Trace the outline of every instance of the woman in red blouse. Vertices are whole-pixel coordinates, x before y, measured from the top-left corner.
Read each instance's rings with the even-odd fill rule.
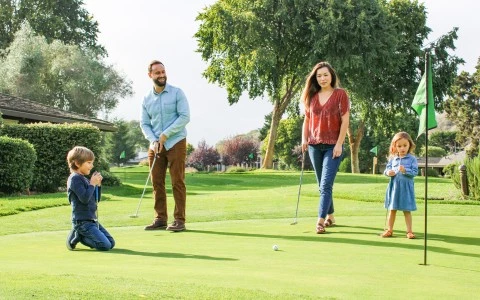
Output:
[[[308,150],[311,161],[315,171],[320,193],[320,199],[316,232],[319,234],[325,233],[325,227],[331,226],[336,222],[333,215],[334,209],[332,194],[333,183],[341,161],[343,152],[343,145],[349,124],[349,114],[350,104],[348,96],[344,90],[338,87],[339,83],[336,73],[329,63],[325,62],[321,62],[316,64],[306,81],[302,96],[305,108],[305,117],[303,125],[302,138],[302,151]]]

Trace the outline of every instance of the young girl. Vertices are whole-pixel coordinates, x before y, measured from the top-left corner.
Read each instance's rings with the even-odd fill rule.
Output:
[[[386,192],[385,203],[385,208],[389,210],[388,225],[387,229],[380,235],[385,238],[393,236],[393,228],[397,210],[403,211],[407,229],[407,238],[414,240],[415,236],[412,230],[412,220],[411,211],[417,210],[416,206],[414,188],[414,182],[413,178],[418,174],[418,166],[416,157],[412,154],[415,148],[415,144],[407,132],[399,132],[392,139],[389,151],[389,160],[383,173],[391,178]]]
[[[71,173],[67,182],[67,189],[68,199],[72,207],[72,229],[67,238],[66,245],[69,250],[73,250],[78,242],[95,249],[105,251],[112,249],[116,243],[113,238],[107,231],[97,220],[97,205],[101,197],[101,183],[103,178],[100,173],[96,172],[91,176],[89,181],[85,176],[90,174],[95,157],[93,152],[86,147],[77,146],[68,152],[67,160]]]

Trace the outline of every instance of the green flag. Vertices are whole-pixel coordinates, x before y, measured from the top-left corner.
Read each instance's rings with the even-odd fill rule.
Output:
[[[436,128],[437,124],[435,116],[433,93],[432,75],[430,57],[427,55],[426,57],[428,62],[427,63],[428,68],[423,75],[420,83],[417,90],[413,101],[411,106],[419,116],[420,122],[417,138],[428,129],[431,129]],[[427,128],[426,124],[425,116],[428,111],[428,128]],[[428,99],[426,93],[427,85],[428,84]],[[426,74],[428,74],[428,80],[426,80]],[[427,106],[427,109],[424,107]]]
[[[378,153],[378,146],[373,147],[375,148],[370,149],[370,152],[374,153],[376,157]]]
[[[126,158],[125,157],[125,151],[122,151],[119,158],[122,159]]]

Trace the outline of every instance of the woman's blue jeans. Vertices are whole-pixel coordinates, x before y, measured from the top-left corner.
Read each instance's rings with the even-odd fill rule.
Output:
[[[79,233],[80,237],[80,241],[83,245],[99,250],[103,251],[107,251],[111,249],[115,246],[115,242],[113,238],[103,226],[99,223],[95,221],[79,221],[74,224],[74,229]]]
[[[319,218],[325,219],[328,214],[333,214],[334,210],[333,199],[332,195],[333,185],[339,166],[343,156],[343,148],[341,157],[332,158],[334,145],[322,144],[315,145],[309,145],[308,148],[309,156],[315,171],[317,182],[319,186],[320,196],[318,215]]]

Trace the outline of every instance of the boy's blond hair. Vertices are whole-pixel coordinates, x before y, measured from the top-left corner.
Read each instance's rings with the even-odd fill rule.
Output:
[[[95,157],[94,153],[89,149],[85,147],[81,146],[76,146],[68,152],[67,157],[67,162],[70,169],[71,170],[77,170],[78,168],[77,164],[80,165],[87,161],[92,161],[96,158]]]

